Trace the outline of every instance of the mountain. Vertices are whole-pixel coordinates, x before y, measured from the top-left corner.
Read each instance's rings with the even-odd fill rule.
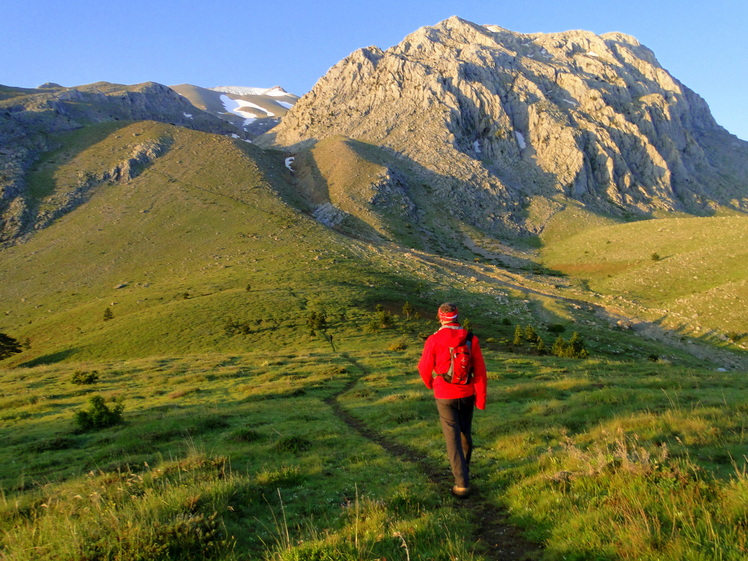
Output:
[[[59,135],[82,129],[92,124],[125,121],[155,120],[197,130],[228,135],[242,132],[225,121],[195,107],[185,98],[166,86],[151,82],[130,86],[101,82],[67,89],[56,84],[46,84],[36,90],[0,86],[0,197],[0,242],[7,242],[44,224],[38,220],[42,197],[28,185],[27,175],[42,154],[63,147]],[[83,177],[76,189],[77,195],[65,198],[60,207],[67,207],[88,189],[89,180]],[[125,158],[124,165],[131,159],[140,160],[144,155],[136,153]]]
[[[299,98],[287,92],[278,86],[270,88],[235,87],[231,86],[224,87],[206,88],[191,85],[183,84],[170,87],[175,91],[186,98],[195,106],[234,125],[253,136],[266,132],[278,124],[280,120]]]
[[[705,101],[662,68],[653,53],[632,37],[617,33],[598,35],[584,31],[544,34],[520,34],[495,26],[482,26],[454,17],[433,26],[421,28],[387,51],[375,47],[361,48],[334,66],[288,113],[281,124],[257,142],[300,152],[323,139],[342,136],[379,145],[390,152],[393,169],[406,163],[419,177],[401,188],[406,195],[428,192],[428,199],[466,227],[474,227],[493,236],[541,234],[554,216],[572,207],[622,220],[678,212],[701,215],[748,212],[748,145],[716,124]]]
[[[109,122],[153,120],[197,130],[249,139],[277,124],[279,115],[284,114],[297,98],[277,87],[265,90],[228,88],[231,92],[223,93],[194,86],[178,86],[171,88],[152,82],[130,86],[99,82],[92,84],[68,88],[50,82],[35,89],[28,89],[0,86],[0,203],[0,242],[8,242],[26,233],[45,226],[53,218],[83,200],[92,183],[91,178],[82,178],[79,185],[56,198],[44,200],[28,183],[28,173],[43,153],[58,149],[63,145],[57,135],[85,128],[92,124]],[[132,174],[137,166],[130,165],[130,159],[141,167],[152,157],[138,149],[116,165]],[[97,181],[108,179],[102,175]],[[111,175],[118,173],[112,168]],[[248,126],[250,120],[257,121]]]
[[[280,90],[188,88],[204,111],[172,88],[153,83],[131,86],[101,83],[69,89],[51,83],[36,89],[0,88],[0,142],[2,235],[0,289],[5,314],[1,330],[30,341],[34,350],[17,359],[19,363],[55,361],[57,357],[145,356],[242,348],[242,329],[257,333],[272,351],[277,328],[291,347],[311,311],[326,310],[340,318],[354,309],[361,324],[377,303],[396,313],[406,301],[428,314],[434,300],[458,298],[497,342],[510,338],[515,324],[572,325],[586,333],[599,353],[661,354],[637,341],[640,333],[663,335],[675,357],[696,352],[668,329],[743,345],[746,306],[741,298],[748,273],[740,264],[745,244],[744,145],[714,123],[704,102],[657,67],[653,55],[630,38],[576,33],[526,36],[453,18],[434,27],[419,30],[388,51],[366,48],[341,61],[289,110],[275,129],[249,142],[251,133],[216,116],[227,112],[221,96],[250,103],[262,97],[286,103]],[[667,112],[654,112],[655,93],[639,95],[637,108],[621,99],[669,87]],[[685,212],[731,214],[676,223]],[[620,321],[641,327],[625,335],[609,329]],[[607,69],[609,73],[593,92],[593,74]],[[100,322],[105,308],[112,307],[117,321]],[[644,184],[658,170],[664,183]],[[664,151],[683,140],[686,150]]]

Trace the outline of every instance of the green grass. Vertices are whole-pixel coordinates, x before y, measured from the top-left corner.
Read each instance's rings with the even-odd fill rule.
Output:
[[[37,205],[54,213],[82,174],[94,177],[118,164],[143,140],[169,138],[168,149],[129,182],[93,184],[85,202],[15,246],[3,248],[0,274],[1,330],[31,347],[4,361],[0,374],[0,552],[4,559],[252,559],[275,560],[376,559],[485,559],[485,544],[476,543],[476,528],[422,467],[447,468],[432,398],[414,371],[424,337],[434,330],[433,311],[441,301],[454,300],[479,335],[490,369],[489,409],[476,415],[475,483],[482,496],[544,546],[543,559],[741,559],[746,550],[746,384],[741,371],[717,372],[714,347],[702,359],[685,344],[671,346],[612,328],[598,301],[640,312],[634,300],[648,304],[652,313],[685,299],[711,301],[744,283],[744,219],[739,217],[657,221],[613,225],[603,218],[576,213],[574,223],[597,228],[570,236],[560,217],[543,239],[545,265],[578,277],[553,276],[533,262],[530,250],[512,254],[515,270],[469,254],[438,255],[460,240],[444,239],[428,211],[411,230],[396,213],[362,205],[387,162],[378,148],[348,141],[336,163],[336,139],[307,154],[332,196],[358,220],[344,226],[352,238],[318,224],[307,214],[319,193],[299,191],[284,165],[284,154],[261,151],[243,142],[155,123],[122,123],[62,135],[60,150],[45,157],[31,175]],[[592,358],[577,361],[541,355],[527,343],[512,344],[515,325],[532,326],[550,349],[556,336],[580,332]],[[329,398],[342,392],[337,401],[376,434],[413,451],[419,462],[391,454],[337,417]],[[100,429],[79,426],[74,419],[99,395],[110,409],[121,403],[124,423]],[[745,317],[715,309],[722,328],[745,333]],[[696,255],[709,277],[702,285],[684,275]],[[310,334],[308,319],[324,311],[328,320],[325,333]],[[371,328],[379,306],[392,316],[392,326]],[[372,232],[408,243],[372,242]],[[675,296],[661,301],[653,282]],[[406,301],[413,307],[413,319],[402,317]],[[371,174],[354,177],[348,164]],[[409,193],[427,198],[427,185]],[[348,182],[356,188],[344,202]]]
[[[602,294],[616,296],[614,304],[626,309],[627,301],[633,301],[667,326],[700,335],[710,331],[723,336],[732,331],[744,336],[747,330],[745,294],[748,281],[748,269],[745,265],[748,245],[748,219],[742,216],[660,219],[588,229],[562,240],[550,236],[542,252],[543,263],[570,276],[588,280],[590,289]]]
[[[603,361],[576,361],[551,358],[515,358],[494,354],[489,361],[489,407],[476,415],[476,486],[510,509],[513,519],[535,539],[545,543],[544,559],[659,559],[744,558],[748,544],[746,537],[748,479],[746,475],[746,400],[748,387],[740,375],[709,372],[642,363]],[[434,463],[442,460],[443,450],[433,418],[435,408],[414,375],[400,373],[418,357],[413,353],[403,358],[401,368],[387,365],[389,359],[371,358],[363,362],[372,373],[345,396],[344,402],[354,413],[389,436],[415,448]]]
[[[315,550],[367,558],[397,556],[405,539],[416,558],[445,558],[450,549],[470,555],[471,544],[464,539],[467,527],[417,468],[385,455],[379,447],[350,431],[322,400],[361,372],[343,357],[322,353],[314,355],[275,354],[273,360],[261,362],[259,355],[211,356],[94,364],[101,378],[85,390],[72,383],[69,370],[59,365],[22,370],[27,374],[18,380],[18,370],[3,370],[3,449],[16,460],[2,467],[3,552],[7,559],[74,559],[101,555],[121,558],[297,559]],[[110,397],[116,394],[125,404],[125,425],[95,431],[77,432],[72,416],[93,392]],[[455,534],[446,543],[441,539],[445,532]]]
[[[404,542],[412,559],[485,558],[471,536],[471,527],[444,490],[432,484],[418,464],[394,457],[344,424],[324,400],[356,383],[339,398],[341,405],[382,437],[409,447],[431,465],[447,467],[433,399],[415,372],[421,341],[403,324],[371,335],[343,355],[331,351],[213,354],[62,364],[2,370],[2,446],[7,460],[0,469],[3,552],[7,559],[73,559],[107,555],[119,559],[245,559],[404,558]],[[742,375],[639,361],[577,360],[489,353],[489,400],[486,412],[476,412],[474,483],[479,492],[498,507],[507,506],[513,521],[544,546],[543,559],[603,557],[653,559],[741,558],[745,555],[746,439],[748,384]],[[78,431],[74,418],[94,394],[124,403],[124,424],[99,430]],[[98,372],[99,379],[84,386],[72,382],[75,372]],[[409,341],[406,350],[388,350],[393,338]]]

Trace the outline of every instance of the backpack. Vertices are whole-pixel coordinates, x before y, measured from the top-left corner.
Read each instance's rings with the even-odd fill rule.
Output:
[[[472,340],[473,334],[469,332],[464,343],[455,347],[449,347],[450,365],[448,372],[441,375],[446,382],[457,385],[466,385],[472,382],[473,376],[472,345]]]

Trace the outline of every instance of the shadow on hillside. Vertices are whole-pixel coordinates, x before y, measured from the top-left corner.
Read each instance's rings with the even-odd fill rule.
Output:
[[[748,369],[748,352],[738,347],[725,347],[727,340],[720,338],[718,332],[710,330],[697,335],[692,332],[686,324],[670,327],[666,325],[668,317],[663,316],[650,322],[642,321],[633,326],[636,333],[647,338],[681,350],[702,360],[710,361],[713,365],[732,370],[741,370]]]
[[[18,367],[32,367],[46,365],[55,364],[64,360],[77,353],[79,349],[75,348],[71,348],[41,356],[19,364]]]
[[[521,227],[523,208],[519,202],[502,202],[498,208],[483,186],[474,185],[462,179],[427,168],[413,159],[389,147],[371,144],[350,138],[345,140],[345,146],[362,160],[386,168],[389,172],[369,185],[374,196],[365,200],[346,201],[348,213],[337,207],[331,200],[329,178],[324,176],[315,158],[314,147],[322,141],[315,138],[311,144],[289,147],[283,155],[295,157],[293,177],[286,175],[285,186],[278,185],[278,193],[287,203],[312,216],[319,222],[351,238],[375,243],[384,239],[408,248],[420,249],[443,256],[468,259],[481,258],[496,260],[511,267],[532,268],[537,264],[515,251],[510,242],[502,242],[502,249],[487,250],[467,241],[469,231],[493,241],[514,240],[522,246],[528,237]],[[357,187],[337,185],[338,190]]]

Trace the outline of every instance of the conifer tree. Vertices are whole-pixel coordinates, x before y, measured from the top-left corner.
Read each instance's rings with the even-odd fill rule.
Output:
[[[523,340],[523,331],[522,327],[518,324],[517,326],[516,324],[514,335],[513,344],[518,346],[522,344]]]

